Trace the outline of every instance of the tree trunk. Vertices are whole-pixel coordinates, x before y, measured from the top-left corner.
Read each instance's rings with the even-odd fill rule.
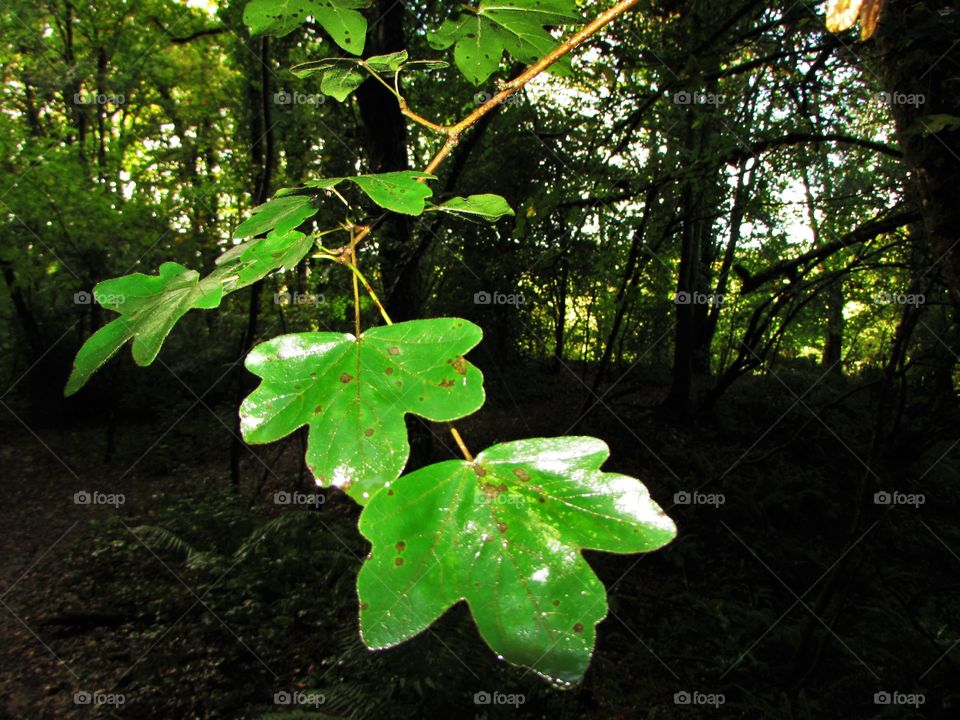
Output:
[[[363,127],[367,159],[370,172],[377,173],[405,170],[409,169],[406,125],[397,100],[383,85],[371,78],[361,85],[356,94]],[[380,249],[379,263],[387,310],[395,321],[409,320],[418,316],[422,302],[419,274],[414,267],[403,273],[415,250],[412,246],[411,224],[409,218],[392,212],[375,230],[375,237]],[[367,33],[365,55],[372,56],[402,51],[406,46],[403,24],[405,10],[403,4],[390,0],[375,0],[375,10]]]
[[[887,0],[880,22],[877,40],[880,67],[896,127],[897,137],[907,163],[912,171],[921,205],[927,238],[940,261],[955,303],[960,304],[960,206],[957,200],[957,190],[960,186],[960,127],[948,124],[940,128],[934,115],[960,117],[960,93],[957,40],[960,35],[960,19],[955,0]]]

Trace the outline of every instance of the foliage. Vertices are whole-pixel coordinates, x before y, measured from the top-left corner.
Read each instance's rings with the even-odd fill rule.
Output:
[[[671,541],[677,530],[636,479],[598,473],[607,448],[592,439],[561,438],[494,447],[473,459],[455,428],[450,429],[467,460],[456,474],[447,466],[431,466],[395,484],[410,456],[404,415],[411,412],[434,421],[450,421],[469,415],[483,405],[482,375],[463,358],[483,335],[477,326],[455,318],[394,324],[357,266],[357,246],[373,229],[347,217],[336,227],[314,234],[315,240],[338,231],[349,233],[350,244],[337,250],[319,246],[323,258],[345,264],[354,274],[355,334],[317,333],[281,336],[254,348],[245,365],[264,382],[241,406],[242,430],[248,443],[274,442],[309,424],[310,432],[306,461],[318,485],[343,489],[391,531],[377,498],[423,482],[456,489],[454,509],[439,502],[403,530],[404,537],[426,537],[440,525],[454,537],[474,535],[479,519],[471,501],[461,504],[468,485],[475,495],[507,493],[504,472],[536,481],[529,489],[552,508],[546,515],[532,502],[520,502],[506,516],[527,545],[545,543],[556,556],[542,568],[531,560],[512,560],[512,574],[495,584],[497,602],[472,592],[473,572],[419,585],[426,562],[467,566],[480,547],[471,542],[456,552],[451,537],[411,552],[413,578],[400,582],[386,600],[369,578],[384,583],[372,557],[358,587],[362,611],[361,632],[371,649],[389,646],[418,634],[458,599],[467,598],[487,643],[510,661],[530,666],[543,676],[568,685],[583,678],[595,643],[594,625],[605,616],[605,591],[577,552],[582,547],[618,552],[652,551]],[[123,315],[89,338],[78,354],[65,394],[74,394],[126,341],[134,337],[133,354],[138,365],[150,365],[176,321],[192,308],[214,309],[224,295],[288,263],[296,264],[309,249],[298,229],[319,212],[318,193],[334,194],[352,208],[336,188],[348,180],[384,210],[420,217],[434,191],[425,182],[437,179],[430,172],[401,171],[311,180],[299,188],[285,189],[257,208],[232,234],[237,241],[271,233],[244,250],[228,249],[207,279],[175,263],[165,263],[156,279],[138,274],[101,283],[94,289],[102,305]],[[433,40],[440,49],[456,42],[455,60],[463,73],[476,84],[497,69],[503,49],[529,63],[555,44],[543,27],[573,17],[572,3],[531,0],[502,7],[481,4],[475,19],[443,26]],[[312,14],[342,48],[357,52],[356,33],[366,27],[355,0],[330,0],[295,4],[252,1],[243,15],[252,32],[286,36]],[[486,193],[468,198],[454,198],[432,209],[495,220],[513,212],[504,198]],[[350,65],[329,67],[311,66],[325,71],[320,90],[343,101],[363,79]],[[618,532],[632,531],[635,543],[618,540],[609,528],[563,527],[571,519],[561,511],[553,515],[552,504],[578,506],[583,518],[609,517]],[[388,327],[362,332],[358,279],[382,313]],[[378,72],[400,73],[406,54],[371,57],[360,64],[381,81]],[[485,573],[516,551],[508,540],[477,571]],[[480,511],[489,535],[504,523],[487,508]],[[416,613],[390,613],[394,600],[419,606]],[[367,513],[360,518],[368,533],[381,531]],[[436,168],[449,152],[442,149],[428,168]],[[530,583],[543,583],[542,595],[530,594]],[[560,610],[541,611],[551,597]],[[499,101],[490,101],[480,111],[489,113]],[[529,500],[525,492],[502,497]],[[587,588],[576,600],[576,583]],[[492,480],[484,480],[489,460]],[[406,101],[394,90],[403,110]],[[517,603],[527,593],[526,608]]]

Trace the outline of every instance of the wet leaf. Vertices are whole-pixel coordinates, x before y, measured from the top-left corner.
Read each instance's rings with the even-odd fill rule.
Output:
[[[307,462],[320,486],[340,486],[362,505],[401,473],[409,455],[404,415],[410,412],[434,421],[454,420],[476,411],[484,402],[482,373],[462,357],[483,338],[480,328],[462,319],[444,318],[408,322],[370,329],[357,340],[353,335],[337,333],[307,333],[282,336],[258,345],[248,356],[245,366],[263,381],[241,406],[241,425],[245,441],[252,443],[274,442],[305,425],[309,427]]]
[[[594,647],[595,625],[607,615],[605,588],[581,555],[583,548],[618,553],[650,552],[672,541],[677,529],[637,479],[599,470],[610,452],[602,441],[582,436],[519,441],[493,446],[476,457],[475,462],[449,461],[433,465],[400,478],[371,501],[362,513],[359,528],[374,546],[358,577],[361,629],[365,643],[372,648],[388,648],[423,631],[454,603],[466,599],[482,637],[495,652],[512,663],[526,666],[561,682],[578,682],[586,669]]]

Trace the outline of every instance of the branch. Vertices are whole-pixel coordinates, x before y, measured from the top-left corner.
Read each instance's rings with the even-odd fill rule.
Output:
[[[747,269],[740,265],[735,266],[734,270],[742,281],[742,294],[749,294],[768,282],[783,276],[795,277],[799,268],[809,263],[818,262],[848,246],[865,242],[878,236],[892,231],[921,219],[921,213],[914,211],[910,211],[891,216],[885,219],[872,221],[846,234],[837,240],[813,249],[793,259],[778,263],[752,276]]]
[[[899,159],[903,157],[902,153],[898,148],[869,140],[838,133],[819,134],[799,132],[792,132],[778,138],[757,141],[748,149],[735,152],[726,159],[729,164],[737,164],[739,161],[764,152],[781,147],[810,143],[816,144],[829,142],[833,142],[860,147]]]

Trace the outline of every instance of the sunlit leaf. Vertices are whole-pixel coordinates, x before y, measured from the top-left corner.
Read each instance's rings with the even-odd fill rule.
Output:
[[[251,217],[240,225],[234,232],[234,237],[240,239],[252,237],[272,231],[279,233],[285,233],[298,227],[304,222],[318,212],[318,208],[313,204],[313,200],[310,196],[296,195],[298,196],[277,197],[253,209]]]
[[[514,216],[514,211],[503,197],[493,194],[480,194],[467,197],[459,197],[453,198],[439,205],[431,207],[431,210],[447,212],[452,214],[471,215],[479,216],[490,221],[494,221],[504,216]]]
[[[358,577],[362,637],[370,648],[385,648],[403,642],[430,626],[451,604],[466,600],[482,637],[496,653],[512,663],[526,666],[561,682],[578,682],[586,669],[593,650],[596,624],[607,615],[605,588],[581,555],[583,548],[628,554],[655,550],[673,540],[677,529],[637,479],[599,470],[610,452],[602,441],[581,436],[517,441],[490,447],[472,462],[448,460],[402,477],[370,502],[361,515],[359,528],[372,544],[372,551]]]
[[[454,57],[457,66],[468,80],[475,85],[479,85],[498,69],[503,53],[522,63],[532,63],[549,53],[558,43],[545,27],[580,22],[574,0],[481,0],[475,12],[463,11],[455,19],[449,19],[436,31],[428,34],[428,40],[432,47],[442,50],[454,45]],[[564,72],[570,65],[566,59],[555,66],[555,71]]]
[[[830,0],[827,10],[827,28],[832,32],[843,32],[852,28],[859,18],[861,22],[861,40],[867,40],[875,33],[883,6],[883,0]]]
[[[286,194],[300,192],[305,189],[322,190],[331,190],[345,182],[353,183],[363,191],[371,200],[387,210],[410,215],[420,215],[424,212],[426,199],[432,196],[433,190],[421,180],[435,179],[434,175],[413,171],[398,171],[386,173],[361,175],[359,176],[319,179],[306,182],[303,188],[286,189]],[[291,195],[291,197],[310,198],[303,195]]]
[[[425,208],[425,200],[432,196],[432,189],[425,183],[418,180],[434,178],[426,173],[407,171],[400,171],[373,175],[361,175],[350,179],[378,205],[395,212],[411,215],[421,215]]]
[[[310,17],[314,17],[335,42],[346,51],[359,55],[363,51],[367,26],[366,18],[357,10],[369,6],[369,0],[250,0],[244,11],[243,18],[254,36],[263,34],[281,37],[288,34],[300,26]]]
[[[362,504],[401,474],[409,453],[404,415],[409,412],[434,421],[454,420],[476,411],[484,402],[482,373],[462,357],[483,337],[480,328],[462,319],[445,318],[407,322],[368,330],[358,339],[352,335],[337,333],[307,333],[282,336],[258,345],[248,356],[245,366],[263,381],[241,406],[243,439],[251,443],[269,443],[286,436],[305,425],[309,427],[307,462],[319,485],[340,487]]]
[[[251,285],[277,270],[283,268],[292,269],[302,260],[314,245],[314,238],[297,231],[291,230],[284,233],[274,231],[265,237],[247,242],[232,248],[217,259],[218,270],[214,275],[223,279],[226,293]]]

